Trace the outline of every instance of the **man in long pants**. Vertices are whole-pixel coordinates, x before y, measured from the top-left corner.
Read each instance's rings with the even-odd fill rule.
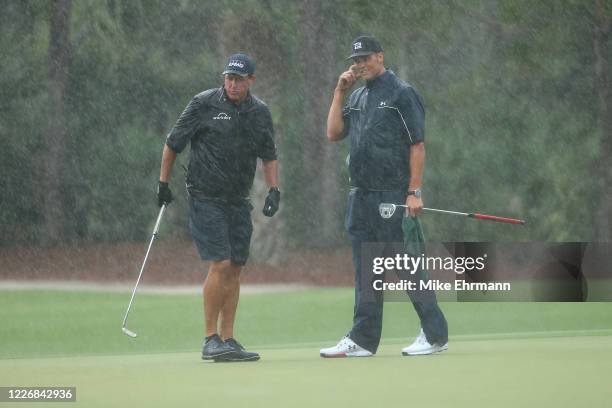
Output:
[[[374,290],[372,264],[373,257],[393,256],[393,243],[404,241],[403,223],[405,229],[419,221],[411,218],[405,219],[402,213],[398,212],[388,219],[381,219],[378,209],[380,203],[406,203],[408,217],[415,217],[422,207],[421,187],[425,158],[424,135],[424,109],[421,96],[412,86],[400,80],[392,71],[385,69],[383,51],[377,40],[370,36],[361,36],[353,40],[350,57],[354,64],[339,77],[328,116],[327,135],[329,140],[338,141],[348,136],[350,141],[350,155],[349,168],[351,189],[346,217],[346,227],[351,237],[355,270],[355,306],[352,330],[337,345],[320,350],[321,357],[365,357],[374,355],[378,347],[382,330],[383,292]],[[436,302],[435,293],[423,291],[411,293],[411,299],[420,319],[422,329],[416,340],[402,351],[402,355],[424,355],[448,349],[448,331],[446,321]],[[343,109],[344,95],[360,77],[366,81],[366,85],[354,90]]]

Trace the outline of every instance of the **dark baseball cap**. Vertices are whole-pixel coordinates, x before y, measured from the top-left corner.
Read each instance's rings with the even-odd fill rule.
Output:
[[[244,53],[236,53],[231,55],[228,59],[225,69],[222,74],[224,75],[229,74],[234,74],[239,75],[245,77],[254,74],[255,70],[255,64],[249,56]]]
[[[372,54],[372,53],[383,52],[383,50],[379,43],[373,36],[367,35],[363,35],[358,37],[352,41],[351,50],[351,55],[346,59],[350,59],[361,56],[366,56]]]

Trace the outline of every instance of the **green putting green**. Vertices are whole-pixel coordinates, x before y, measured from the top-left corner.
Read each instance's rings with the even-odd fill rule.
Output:
[[[333,344],[348,331],[351,322],[352,289],[320,289],[281,293],[243,295],[239,307],[236,337],[249,348],[261,352],[261,362],[224,364],[201,361],[199,356],[202,337],[201,298],[196,295],[138,295],[128,325],[140,335],[134,340],[121,333],[121,322],[130,294],[44,291],[0,291],[0,386],[77,386],[77,402],[52,405],[74,407],[122,406],[137,407],[198,406],[291,406],[395,406],[458,407],[491,406],[607,406],[612,396],[607,379],[612,369],[612,303],[443,303],[451,333],[448,351],[432,356],[402,357],[400,352],[415,336],[419,325],[409,303],[394,302],[385,304],[385,322],[382,345],[375,357],[359,359],[321,359],[317,349]]]

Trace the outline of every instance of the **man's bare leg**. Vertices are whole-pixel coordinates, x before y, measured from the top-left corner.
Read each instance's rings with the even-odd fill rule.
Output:
[[[224,341],[229,338],[233,338],[233,328],[239,299],[240,287],[240,275],[242,267],[239,265],[231,263],[229,268],[226,270],[227,276],[225,282],[225,298],[220,313],[220,331],[221,337]]]
[[[261,358],[258,353],[248,351],[233,338],[233,328],[239,296],[240,287],[239,278],[241,270],[241,265],[232,264],[229,260],[213,262],[203,286],[205,326],[207,340],[203,350],[203,359],[213,359],[217,361],[256,361]],[[221,322],[221,339],[214,337],[217,333],[219,318]],[[230,338],[234,340],[225,341]]]
[[[205,336],[208,337],[217,333],[219,316],[225,301],[228,275],[232,273],[231,260],[212,261],[207,277],[203,284],[203,299],[205,326]]]

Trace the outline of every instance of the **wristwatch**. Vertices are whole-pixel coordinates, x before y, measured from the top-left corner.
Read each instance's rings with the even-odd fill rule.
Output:
[[[410,190],[406,193],[409,195],[413,195],[417,198],[421,198],[422,194],[422,192],[421,188],[418,188],[414,190]]]

